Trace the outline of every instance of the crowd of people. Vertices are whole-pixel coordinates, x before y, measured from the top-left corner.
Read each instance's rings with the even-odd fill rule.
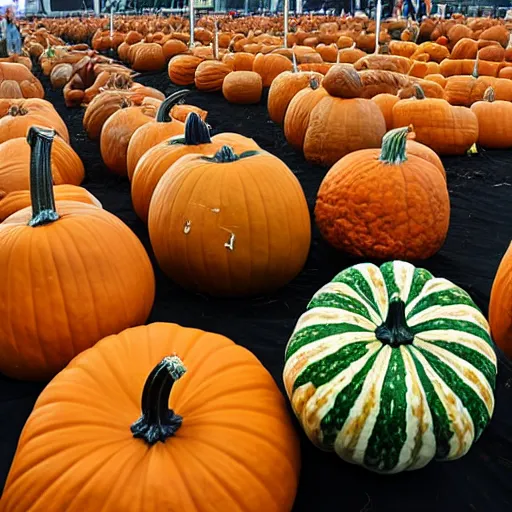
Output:
[[[19,29],[16,23],[15,13],[12,8],[7,8],[4,15],[0,17],[0,58],[4,58],[14,54],[20,54],[22,45],[21,37]]]

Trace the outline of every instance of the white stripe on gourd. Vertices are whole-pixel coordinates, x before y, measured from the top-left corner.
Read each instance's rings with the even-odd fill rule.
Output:
[[[386,291],[386,286],[380,269],[376,265],[370,264],[358,264],[352,267],[352,268],[360,272],[367,283],[372,292],[373,297],[379,308],[379,314],[381,321],[385,318],[386,312],[388,308],[388,297]]]
[[[407,302],[413,280],[415,268],[410,265],[404,264],[404,262],[398,261],[394,261],[393,264],[393,268],[396,286],[400,289],[400,297],[403,302]]]

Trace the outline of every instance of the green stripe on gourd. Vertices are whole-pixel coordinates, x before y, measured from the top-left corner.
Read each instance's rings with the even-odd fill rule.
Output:
[[[285,387],[295,412],[310,439],[322,449],[335,451],[342,458],[377,472],[389,473],[420,468],[432,459],[451,460],[464,455],[479,436],[490,419],[494,406],[493,392],[496,376],[496,358],[487,322],[468,294],[445,279],[437,279],[427,271],[403,262],[387,262],[379,268],[372,264],[360,264],[345,270],[315,295],[292,335],[286,349],[284,376]]]

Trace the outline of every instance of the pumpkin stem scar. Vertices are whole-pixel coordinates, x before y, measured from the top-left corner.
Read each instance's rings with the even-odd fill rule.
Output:
[[[182,424],[183,418],[168,407],[169,399],[172,387],[176,380],[180,379],[186,371],[184,364],[178,356],[168,356],[158,363],[149,375],[145,383],[142,395],[142,413],[139,419],[130,426],[133,437],[143,439],[150,447],[159,441],[164,442],[170,437],[174,436]]]
[[[190,220],[186,220],[183,231],[186,235],[190,233],[191,227],[191,222]]]
[[[410,126],[393,129],[386,133],[383,138],[379,160],[387,164],[396,165],[404,163],[407,159],[406,146],[407,136],[412,130],[412,126]]]
[[[235,250],[234,249],[235,238],[235,234],[233,233],[231,233],[229,240],[229,241],[224,244],[224,247],[231,251]]]
[[[407,324],[405,314],[405,303],[399,298],[398,294],[394,294],[390,302],[386,319],[375,331],[376,338],[384,344],[394,348],[398,347],[402,345],[412,344],[414,340],[414,335]]]
[[[29,226],[34,227],[41,226],[58,220],[59,216],[56,210],[53,186],[53,180],[51,166],[51,150],[54,138],[56,134],[55,130],[36,127],[31,127],[27,136],[27,141],[31,147],[30,166],[30,187],[32,211],[32,216],[28,224]]]

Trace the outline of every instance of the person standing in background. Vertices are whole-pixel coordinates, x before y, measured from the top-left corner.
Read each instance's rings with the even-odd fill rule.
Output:
[[[13,9],[10,7],[6,9],[5,17],[6,25],[6,32],[7,50],[9,54],[21,54],[21,36],[18,28],[15,22],[15,17]]]
[[[7,32],[7,22],[5,18],[6,17],[0,16],[0,58],[7,58],[8,56],[6,36]]]

